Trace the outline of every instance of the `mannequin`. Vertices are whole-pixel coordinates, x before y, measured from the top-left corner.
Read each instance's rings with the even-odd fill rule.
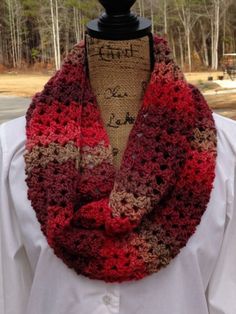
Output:
[[[122,41],[115,41],[99,39],[95,39],[87,35],[87,52],[89,71],[89,75],[92,88],[97,98],[103,120],[109,136],[111,145],[113,149],[113,161],[116,168],[119,167],[124,150],[127,142],[127,138],[133,125],[138,112],[145,87],[150,77],[150,65],[149,38],[148,36],[138,39]]]
[[[102,118],[108,134],[112,148],[113,156],[113,163],[117,170],[120,165],[122,156],[125,149],[129,133],[135,121],[146,86],[149,80],[153,65],[152,44],[149,21],[145,19],[139,18],[130,13],[129,8],[136,1],[100,1],[106,8],[106,12],[100,18],[90,22],[87,27],[87,33],[85,38],[90,82],[100,108]]]

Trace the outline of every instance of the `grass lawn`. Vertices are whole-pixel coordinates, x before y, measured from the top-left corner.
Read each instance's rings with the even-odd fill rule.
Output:
[[[204,93],[211,91],[213,95],[204,95],[209,104],[211,108],[220,113],[226,116],[231,118],[236,119],[236,92],[232,90],[232,92],[230,91],[226,94],[221,94],[219,85],[211,81],[208,81],[208,77],[212,76],[215,81],[219,75],[222,75],[222,72],[199,72],[195,73],[185,73],[185,76],[188,82],[195,85]],[[31,97],[37,92],[41,91],[46,83],[53,74],[48,75],[38,74],[23,74],[9,73],[7,74],[0,74],[0,95],[9,95],[23,97]],[[1,112],[1,105],[0,110]]]

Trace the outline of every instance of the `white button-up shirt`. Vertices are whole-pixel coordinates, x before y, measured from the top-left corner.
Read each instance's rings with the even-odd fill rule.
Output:
[[[0,127],[1,150],[0,191],[0,314],[7,314],[183,314],[236,314],[236,179],[235,175],[236,155],[236,122],[214,114],[217,129],[218,149],[216,176],[209,204],[195,233],[178,255],[167,267],[138,281],[118,283],[107,283],[97,280],[92,280],[77,274],[66,266],[61,259],[57,258],[47,243],[27,196],[23,155],[25,147],[25,116],[6,123]]]

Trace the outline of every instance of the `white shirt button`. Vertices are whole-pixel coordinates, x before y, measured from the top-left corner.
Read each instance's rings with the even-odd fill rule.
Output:
[[[107,295],[104,295],[102,299],[103,299],[103,303],[106,305],[107,305],[111,304],[112,298],[111,300],[111,296]]]

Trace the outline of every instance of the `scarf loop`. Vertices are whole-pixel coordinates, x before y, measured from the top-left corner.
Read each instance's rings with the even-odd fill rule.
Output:
[[[55,255],[78,274],[108,282],[121,282],[129,280],[138,280],[167,266],[186,244],[195,231],[208,204],[215,175],[216,145],[216,131],[212,113],[198,89],[186,82],[182,73],[171,57],[170,50],[165,40],[153,34],[155,64],[143,97],[138,114],[129,136],[120,167],[117,171],[113,164],[112,148],[100,114],[100,110],[88,79],[85,46],[83,41],[76,45],[66,58],[61,68],[46,84],[42,92],[35,94],[26,114],[26,150],[24,155],[25,163],[26,182],[28,187],[28,196],[49,246],[54,250]]]

